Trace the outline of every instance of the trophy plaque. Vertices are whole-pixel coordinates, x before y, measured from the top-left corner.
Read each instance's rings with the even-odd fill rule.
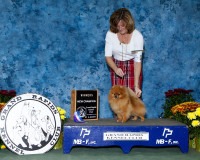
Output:
[[[98,120],[98,102],[99,98],[98,94],[98,90],[72,90],[71,93],[71,117],[72,121],[73,119],[74,112],[79,111],[80,117],[84,120]]]

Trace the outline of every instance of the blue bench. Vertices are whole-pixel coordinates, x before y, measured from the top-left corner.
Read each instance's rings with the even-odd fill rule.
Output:
[[[79,146],[99,147],[114,146],[120,146],[124,153],[129,153],[133,146],[146,146],[153,147],[176,146],[180,147],[181,151],[184,153],[188,153],[188,144],[189,140],[188,131],[188,127],[184,124],[171,119],[145,119],[144,123],[139,120],[135,121],[130,120],[125,123],[117,123],[115,119],[100,119],[96,121],[90,121],[87,123],[76,123],[70,120],[69,120],[64,124],[63,133],[63,152],[66,154],[70,153],[72,147]]]

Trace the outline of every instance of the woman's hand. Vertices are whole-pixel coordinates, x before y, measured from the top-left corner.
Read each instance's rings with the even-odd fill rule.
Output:
[[[112,58],[113,57],[105,57],[106,59],[107,64],[112,68],[115,73],[116,74],[121,77],[123,77],[125,75],[122,70],[122,69],[117,67]]]
[[[140,88],[137,86],[133,87],[135,88],[135,94],[138,96],[136,97],[141,97],[142,92]]]
[[[115,72],[118,76],[123,77],[124,75],[124,73],[121,68],[117,68],[115,71]]]

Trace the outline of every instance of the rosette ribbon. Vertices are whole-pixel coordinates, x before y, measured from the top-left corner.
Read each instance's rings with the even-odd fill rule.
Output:
[[[79,113],[79,111],[76,112],[75,111],[73,116],[74,122],[79,123],[86,123],[86,121],[84,121],[81,117]]]

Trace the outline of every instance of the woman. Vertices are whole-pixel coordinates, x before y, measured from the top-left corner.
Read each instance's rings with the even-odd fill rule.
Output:
[[[142,57],[143,43],[143,37],[141,33],[137,30],[135,29],[135,25],[134,20],[129,10],[125,8],[121,8],[114,12],[110,17],[110,29],[107,33],[106,37],[105,54],[106,61],[109,66],[110,66],[111,70],[111,75],[112,87],[113,85],[117,85],[119,84],[124,85],[130,88],[135,92],[138,97],[140,97],[142,92],[141,90],[142,72],[142,62],[141,64]],[[134,55],[131,51],[137,51]]]

